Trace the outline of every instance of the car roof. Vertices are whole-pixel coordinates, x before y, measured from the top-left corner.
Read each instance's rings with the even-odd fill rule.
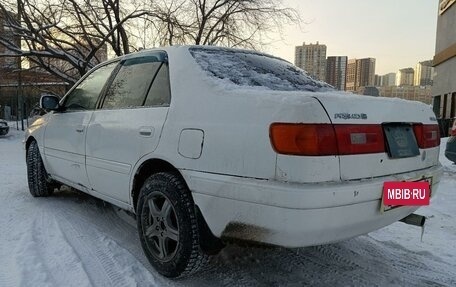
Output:
[[[139,56],[145,55],[156,52],[163,51],[169,54],[171,54],[190,50],[191,49],[198,49],[213,50],[228,51],[244,53],[256,54],[278,59],[284,61],[289,62],[278,57],[265,53],[253,50],[237,48],[224,47],[207,45],[172,45],[174,46],[159,47],[144,49],[139,51],[124,55],[118,57],[104,62],[101,64],[107,64],[105,63],[113,62]]]

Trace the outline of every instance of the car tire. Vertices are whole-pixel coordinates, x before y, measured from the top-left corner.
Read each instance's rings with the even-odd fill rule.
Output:
[[[173,278],[187,276],[201,269],[208,262],[208,256],[201,250],[196,209],[190,192],[180,175],[166,172],[154,174],[147,179],[141,188],[137,208],[137,226],[142,247],[151,265],[162,275]]]
[[[36,141],[33,141],[30,145],[27,151],[26,161],[27,165],[27,175],[29,190],[32,196],[37,197],[46,197],[52,195],[54,188],[54,186],[50,180],[44,166],[39,150],[38,146]]]

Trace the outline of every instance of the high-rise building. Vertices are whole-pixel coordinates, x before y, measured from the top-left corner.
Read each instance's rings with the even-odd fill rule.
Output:
[[[373,86],[375,85],[375,58],[364,58],[362,59],[351,59],[348,61],[347,68],[346,86],[346,90],[349,91],[357,92],[360,87]]]
[[[326,82],[333,86],[339,90],[346,90],[346,76],[348,57],[346,56],[329,56],[326,61]]]
[[[16,15],[12,13],[8,12],[5,13],[0,10],[0,34],[5,41],[15,45],[16,46],[20,46],[20,38],[16,35],[13,34],[10,23],[15,19]],[[20,57],[0,57],[0,69],[16,69],[20,67]],[[15,54],[0,43],[0,54],[7,55],[13,55]]]
[[[374,85],[377,87],[382,86],[382,76],[375,74],[375,78]]]
[[[381,78],[381,86],[387,87],[388,86],[396,86],[396,73],[387,73],[389,74],[382,75]]]
[[[396,75],[396,85],[399,86],[413,86],[414,84],[414,69],[412,68],[405,68],[399,70]]]
[[[373,58],[366,58],[357,60],[358,62],[358,77],[359,85],[360,87],[365,86],[372,86],[374,85],[375,77],[375,59]]]
[[[349,59],[347,65],[346,84],[346,90],[354,92],[356,87],[357,61],[356,59]]]
[[[319,44],[319,41],[315,44],[307,44],[303,43],[303,46],[295,46],[295,65],[300,68],[304,70],[313,78],[319,80],[324,81],[326,77],[326,53],[327,49],[326,45]]]
[[[414,79],[414,85],[417,86],[432,86],[433,84],[433,80],[434,68],[432,67],[433,63],[431,59],[427,61],[419,62],[416,66],[415,70]]]

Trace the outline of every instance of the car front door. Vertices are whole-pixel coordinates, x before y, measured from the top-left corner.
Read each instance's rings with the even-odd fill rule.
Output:
[[[165,52],[149,52],[124,59],[120,64],[120,68],[107,89],[99,109],[94,112],[87,129],[86,152],[87,173],[93,192],[126,204],[130,204],[130,178],[132,174],[134,165],[145,155],[153,152],[157,146],[164,123],[167,115],[170,102],[170,91],[167,58]]]
[[[85,167],[85,145],[87,126],[90,120],[104,85],[118,63],[119,62],[111,62],[92,71],[79,82],[65,97],[61,102],[62,107],[61,111],[52,113],[46,127],[44,135],[44,154],[47,164],[48,171],[52,177],[77,189],[88,190],[89,185]]]

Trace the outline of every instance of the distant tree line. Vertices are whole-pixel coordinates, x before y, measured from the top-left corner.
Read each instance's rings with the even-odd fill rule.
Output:
[[[0,4],[0,19],[9,33],[0,33],[0,45],[5,47],[10,53],[0,53],[0,57],[19,57],[26,58],[32,66],[38,67],[47,71],[72,85],[91,68],[102,60],[103,56],[107,53],[119,56],[144,48],[180,44],[216,45],[234,47],[242,47],[256,49],[267,43],[269,32],[279,32],[285,24],[300,24],[300,18],[295,9],[284,7],[281,0],[131,0],[127,1],[115,0],[92,1],[88,0],[3,0]],[[16,41],[19,36],[21,41]]]

